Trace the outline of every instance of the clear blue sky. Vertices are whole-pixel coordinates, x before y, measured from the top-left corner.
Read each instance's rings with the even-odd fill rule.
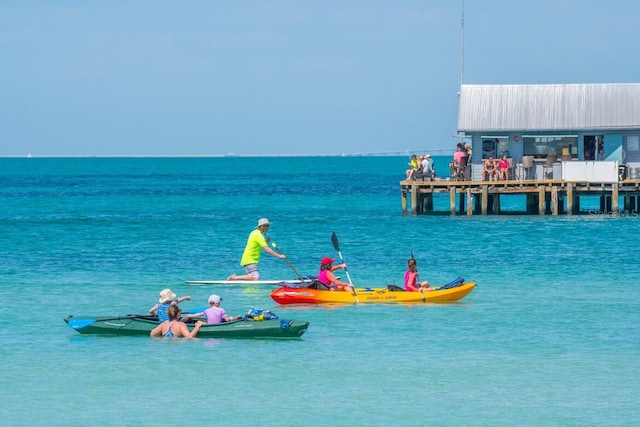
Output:
[[[182,1],[23,1],[0,1],[0,155],[114,155],[327,154],[440,149],[456,144],[457,93],[460,82],[461,0],[281,1],[250,0]],[[640,82],[640,0],[465,0],[465,84]]]

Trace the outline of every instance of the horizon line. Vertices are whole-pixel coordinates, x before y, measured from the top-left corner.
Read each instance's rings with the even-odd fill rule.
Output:
[[[450,155],[456,150],[447,148],[448,149],[423,150],[425,149],[394,151],[376,152],[344,153],[324,153],[306,154],[292,153],[270,154],[238,154],[234,153],[220,154],[168,154],[164,155],[146,154],[99,154],[95,155],[87,154],[52,154],[34,155],[31,153],[24,155],[4,155],[0,154],[0,158],[228,158],[267,157],[385,157],[404,156],[416,153],[429,153],[433,155]]]

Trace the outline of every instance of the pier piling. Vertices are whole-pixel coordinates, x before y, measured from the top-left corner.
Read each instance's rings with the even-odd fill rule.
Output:
[[[549,214],[555,216],[562,214],[571,215],[585,213],[580,211],[580,198],[587,196],[600,196],[599,212],[619,214],[620,205],[619,198],[623,197],[622,206],[625,212],[637,212],[640,198],[640,179],[634,180],[627,179],[619,182],[607,183],[581,182],[557,180],[546,180],[472,181],[400,181],[402,213],[407,214],[408,205],[407,196],[411,198],[410,209],[411,215],[434,213],[436,208],[434,200],[438,194],[448,194],[448,210],[451,215],[462,214],[470,215],[481,214],[521,213],[543,215]],[[503,212],[503,198],[514,195],[524,196],[524,206],[516,212]]]

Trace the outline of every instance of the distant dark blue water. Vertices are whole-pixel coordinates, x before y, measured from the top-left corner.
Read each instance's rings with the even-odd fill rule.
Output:
[[[285,425],[638,425],[640,420],[636,397],[640,392],[640,313],[639,266],[634,260],[639,219],[631,215],[616,218],[604,216],[402,216],[399,184],[409,159],[398,157],[264,158],[60,158],[0,159],[0,297],[13,309],[2,317],[0,357],[6,370],[0,379],[1,425],[130,425],[207,423]],[[410,252],[418,259],[421,276],[438,285],[461,275],[478,287],[460,303],[441,305],[358,305],[343,307],[281,307],[269,298],[270,287],[185,286],[185,280],[221,279],[241,271],[239,261],[247,236],[261,216],[272,220],[270,235],[298,271],[315,275],[322,256],[337,256],[329,237],[336,232],[353,281],[362,286],[401,284]],[[63,324],[65,315],[114,315],[147,311],[165,286],[192,298],[183,308],[202,307],[211,293],[222,295],[229,314],[240,314],[251,308],[268,308],[284,317],[310,320],[311,326],[302,340],[292,342],[215,340],[171,342],[141,338],[102,338],[80,335]],[[260,267],[264,279],[294,278],[285,262],[263,254]],[[437,158],[438,172],[446,170],[448,158]]]

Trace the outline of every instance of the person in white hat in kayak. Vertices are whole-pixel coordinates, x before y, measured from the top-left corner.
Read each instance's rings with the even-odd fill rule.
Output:
[[[258,269],[258,264],[263,250],[273,256],[282,259],[286,258],[285,254],[280,254],[276,252],[267,245],[270,238],[266,235],[269,229],[270,223],[267,218],[260,218],[256,228],[249,235],[240,263],[245,270],[245,275],[238,275],[232,274],[226,280],[260,280],[260,275]]]
[[[189,314],[182,319],[186,322],[192,318],[207,317],[207,324],[217,324],[242,319],[244,316],[228,316],[224,308],[220,307],[220,305],[222,298],[215,294],[211,294],[208,300],[210,307],[203,311],[198,313]]]

